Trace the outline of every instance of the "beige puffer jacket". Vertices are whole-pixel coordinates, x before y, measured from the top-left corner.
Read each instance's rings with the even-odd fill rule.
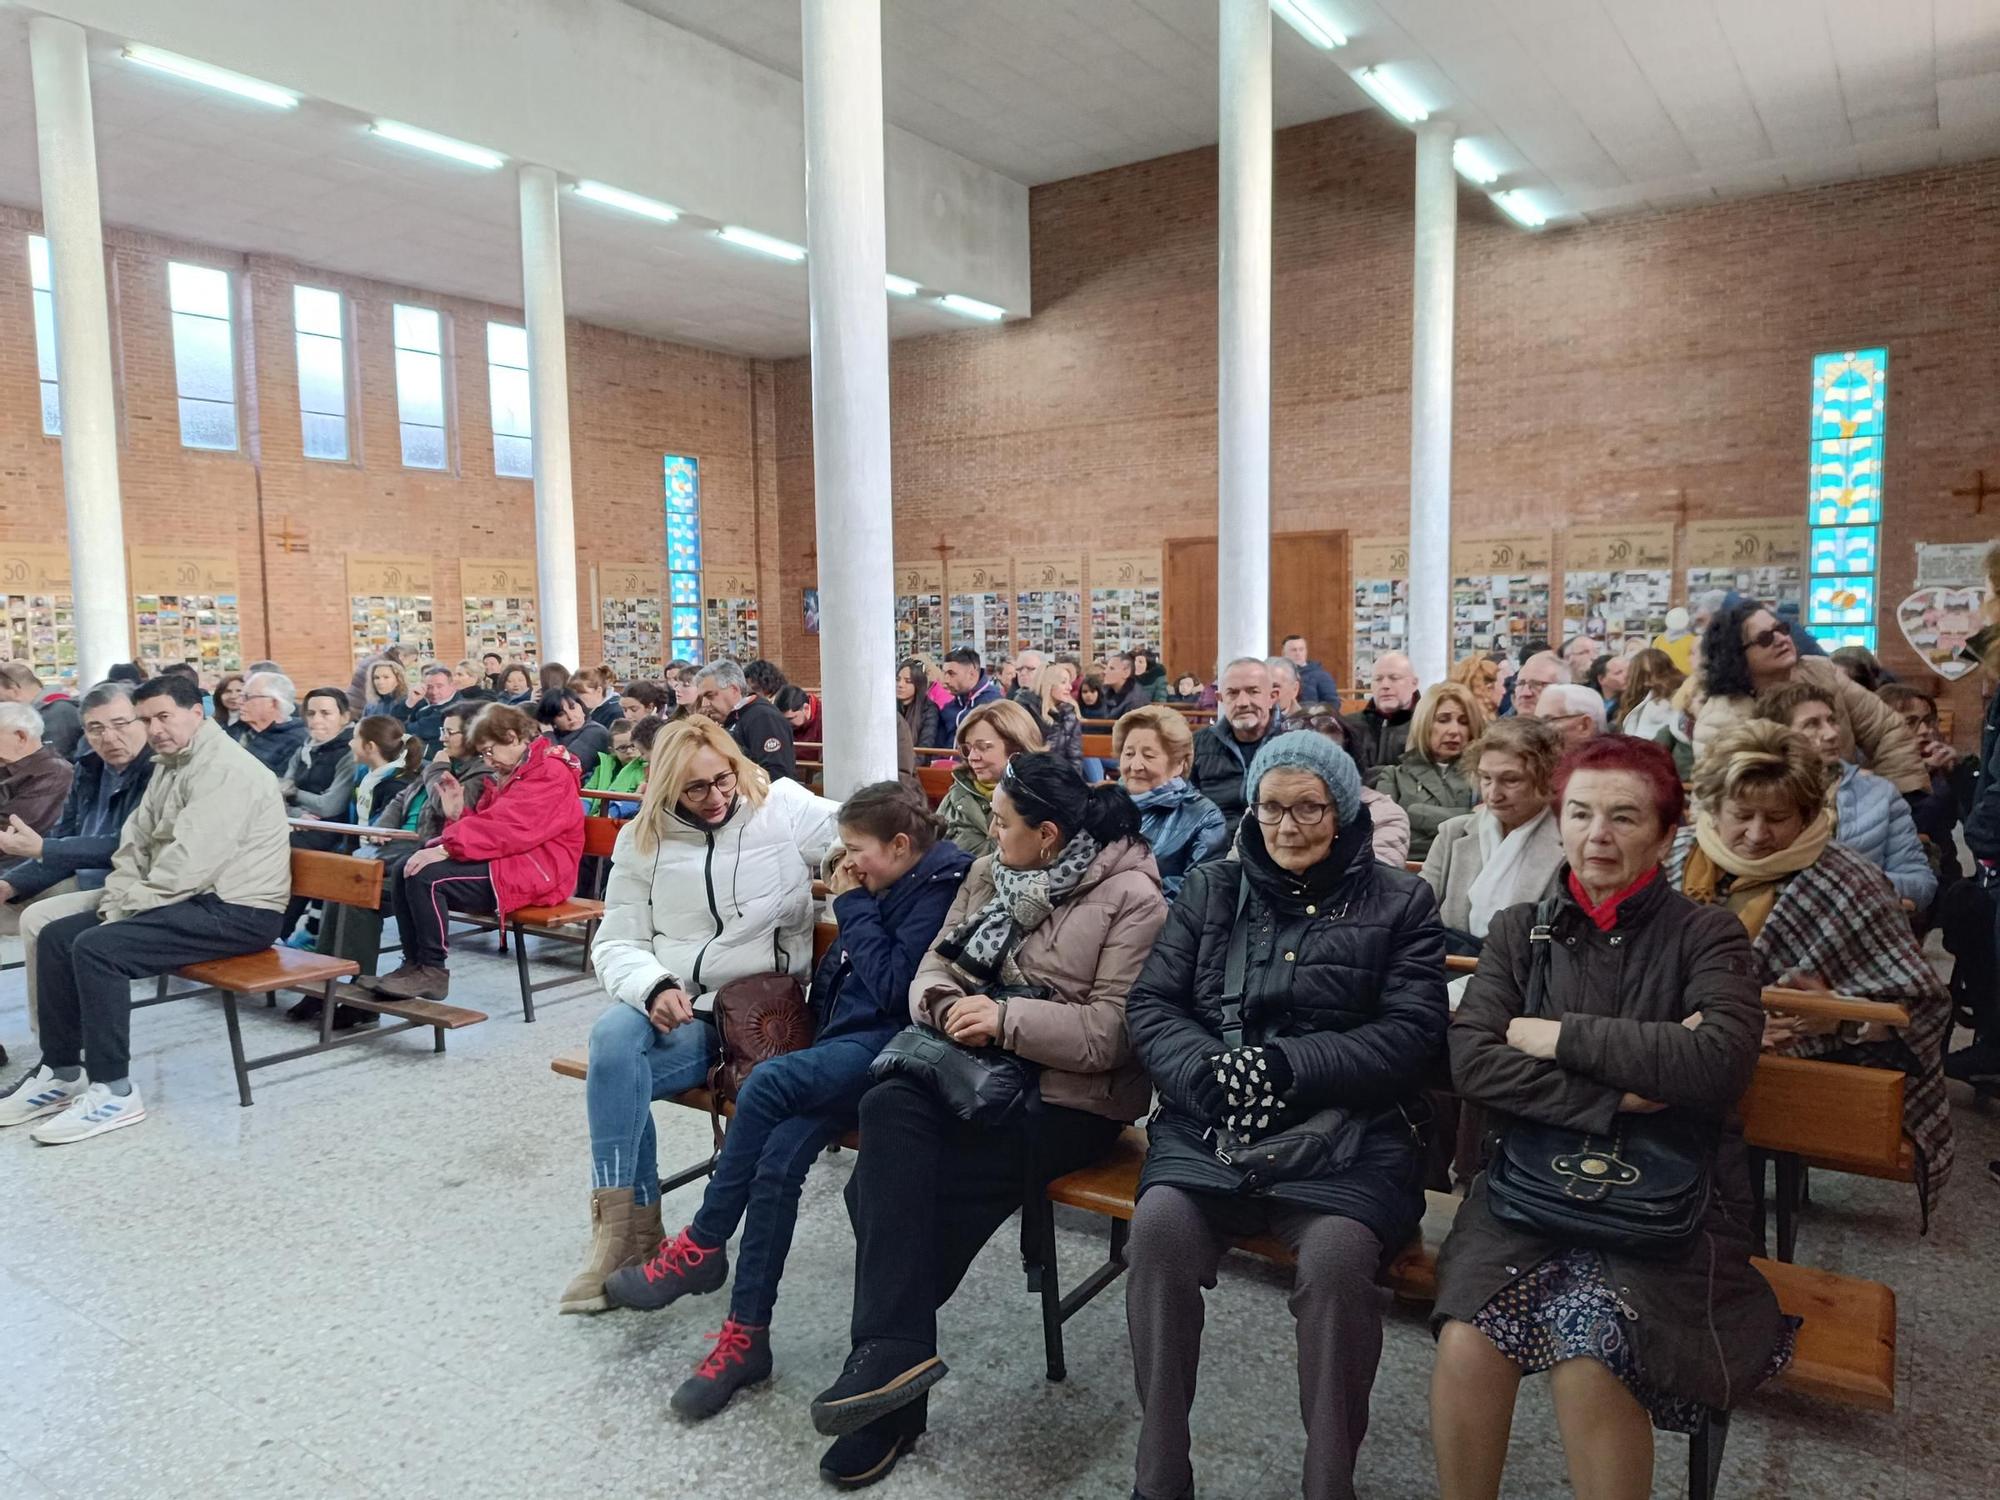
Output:
[[[1832,695],[1846,753],[1859,747],[1865,768],[1894,783],[1904,793],[1929,791],[1929,773],[1923,765],[1914,736],[1885,702],[1842,676],[1828,658],[1802,656],[1792,669],[1791,680],[1811,683]],[[1698,766],[1721,734],[1756,715],[1756,702],[1749,697],[1708,698],[1697,717],[1693,734],[1694,762]]]
[[[1125,998],[1147,959],[1168,912],[1154,859],[1142,841],[1125,839],[1099,852],[1075,892],[1021,942],[1015,958],[1028,981],[1051,991],[1047,999],[1018,998],[1007,1001],[1001,1045],[1042,1066],[1041,1095],[1045,1102],[1131,1123],[1146,1113],[1151,1101],[1151,1082],[1132,1054],[1125,1022]],[[909,993],[913,1020],[940,1028],[952,1002],[970,991],[934,945],[919,966]],[[948,934],[993,896],[992,856],[977,859],[960,888],[940,933]]]

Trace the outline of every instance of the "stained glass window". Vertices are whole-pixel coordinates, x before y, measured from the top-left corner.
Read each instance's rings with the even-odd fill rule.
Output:
[[[1814,360],[1808,508],[1811,572],[1806,618],[1808,631],[1828,649],[1850,646],[1876,647],[1883,464],[1886,423],[1886,348],[1818,354]]]
[[[664,494],[669,574],[671,656],[696,663],[703,661],[700,567],[701,553],[698,458],[668,454],[664,459]]]

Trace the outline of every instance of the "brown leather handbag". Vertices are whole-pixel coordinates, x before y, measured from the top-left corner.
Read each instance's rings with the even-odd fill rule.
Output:
[[[749,975],[724,985],[715,993],[713,1014],[718,1033],[719,1054],[709,1073],[712,1124],[718,1149],[722,1137],[721,1102],[733,1102],[754,1068],[764,1060],[808,1047],[813,1037],[811,1014],[799,981],[788,973]]]

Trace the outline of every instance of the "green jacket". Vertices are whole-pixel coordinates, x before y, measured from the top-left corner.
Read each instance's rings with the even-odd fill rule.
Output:
[[[946,837],[976,859],[991,852],[994,846],[988,831],[991,815],[991,798],[980,794],[971,771],[962,765],[954,771],[953,783],[937,807],[938,816],[945,822]]]
[[[1410,860],[1422,861],[1443,822],[1471,811],[1477,802],[1476,788],[1461,768],[1464,760],[1447,765],[1436,764],[1413,748],[1407,749],[1398,760],[1376,767],[1371,778],[1372,788],[1387,795],[1409,814],[1411,825]]]
[[[600,753],[584,784],[583,790],[598,791],[625,791],[638,792],[645,778],[648,760],[644,757],[621,763],[613,753],[606,751]]]

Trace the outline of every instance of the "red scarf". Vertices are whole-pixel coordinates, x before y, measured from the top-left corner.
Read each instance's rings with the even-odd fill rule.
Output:
[[[1568,875],[1567,881],[1569,892],[1586,915],[1600,931],[1608,932],[1616,925],[1619,908],[1623,903],[1649,886],[1659,874],[1659,866],[1649,868],[1629,885],[1606,898],[1602,904],[1593,904],[1572,870]]]

